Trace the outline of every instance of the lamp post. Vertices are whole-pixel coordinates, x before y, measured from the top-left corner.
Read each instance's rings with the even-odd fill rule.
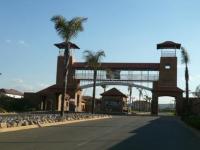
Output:
[[[68,71],[69,63],[71,55],[70,49],[80,49],[76,44],[69,42],[61,42],[63,43],[58,43],[54,44],[57,48],[62,49],[64,49],[64,67],[63,80],[64,78],[63,85],[63,90],[62,94],[61,107],[61,115],[63,118],[64,114],[64,102],[66,97],[67,87]],[[68,105],[69,107],[69,102]]]

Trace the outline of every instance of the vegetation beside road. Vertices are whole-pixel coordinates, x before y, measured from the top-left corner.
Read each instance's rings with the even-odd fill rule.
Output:
[[[11,112],[18,112],[29,111],[33,111],[37,110],[37,106],[38,107],[36,103],[37,102],[33,102],[29,100],[23,98],[21,99],[17,99],[9,97],[4,96],[0,96],[0,113]]]
[[[193,116],[183,116],[182,119],[183,121],[192,127],[196,128],[196,129],[200,130],[200,116],[195,115]]]

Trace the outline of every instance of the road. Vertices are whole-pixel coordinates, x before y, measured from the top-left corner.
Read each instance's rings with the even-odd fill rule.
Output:
[[[176,117],[170,116],[160,116],[156,117],[150,116],[116,116],[111,119],[107,119],[92,121],[82,122],[73,124],[49,127],[26,130],[13,132],[0,133],[0,149],[3,150],[75,150],[73,149],[82,150],[102,150],[106,149],[111,150],[133,150],[131,149],[138,150],[196,150],[200,148],[200,138],[184,125]]]

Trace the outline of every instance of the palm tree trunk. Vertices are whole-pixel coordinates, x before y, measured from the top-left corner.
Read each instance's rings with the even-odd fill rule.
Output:
[[[65,66],[64,71],[64,75],[63,90],[62,94],[61,107],[61,113],[60,114],[62,118],[64,115],[64,104],[66,95],[67,85],[67,81],[68,69],[70,54],[68,46],[65,50],[64,55],[64,68]]]
[[[189,76],[188,67],[186,63],[185,74],[186,87],[185,85],[186,91],[186,112],[189,113],[190,113],[190,107],[189,103],[190,105],[189,98]]]
[[[130,94],[129,92],[130,98],[131,110],[132,113],[132,99],[131,101],[132,93],[132,87],[130,87],[130,92],[129,90]]]
[[[96,87],[96,80],[97,74],[97,70],[94,70],[93,79],[93,93],[92,106],[92,114],[96,113],[95,112],[95,101]]]

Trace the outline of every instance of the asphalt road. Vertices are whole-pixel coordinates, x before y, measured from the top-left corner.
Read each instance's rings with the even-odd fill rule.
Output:
[[[0,133],[0,149],[3,150],[71,150],[75,149],[79,150],[105,150],[103,149],[116,150],[120,149],[123,150],[190,150],[200,150],[200,138],[189,129],[180,122],[176,117],[168,116],[153,117],[151,116],[119,116],[111,119],[107,119],[94,121],[90,121],[66,125],[33,129],[28,130],[4,133]]]

